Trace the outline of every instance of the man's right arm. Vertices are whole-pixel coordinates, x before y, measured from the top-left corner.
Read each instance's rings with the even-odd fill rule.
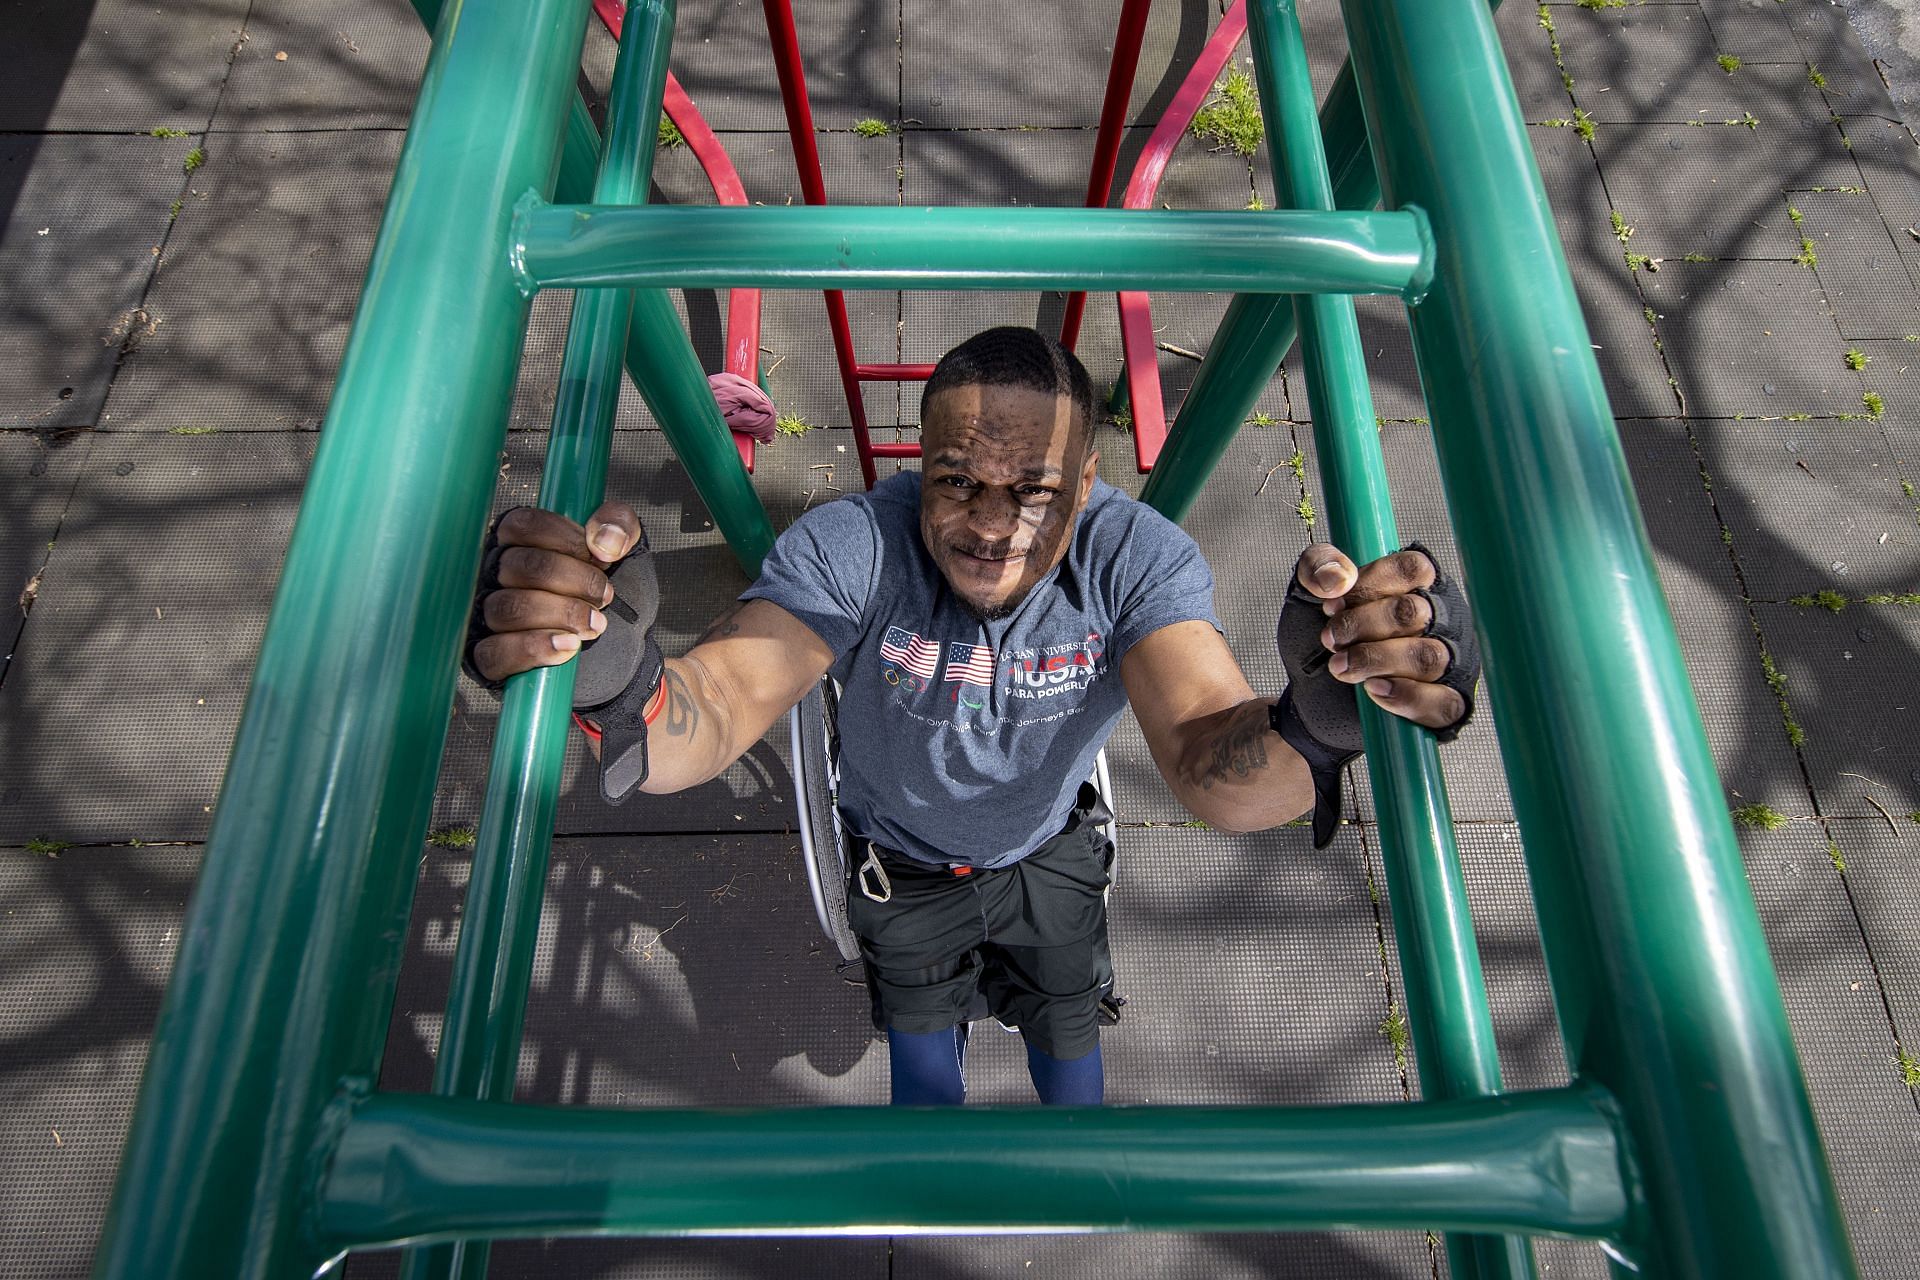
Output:
[[[666,660],[656,706],[648,709],[648,776],[639,789],[656,794],[671,793],[712,779],[763,737],[773,722],[822,678],[834,659],[828,644],[789,611],[766,600],[751,600],[730,606],[684,657]],[[472,664],[484,678],[497,681],[533,667],[559,665],[574,658],[582,643],[596,638],[607,624],[601,610],[613,597],[607,573],[641,542],[641,524],[630,506],[609,501],[582,526],[549,512],[523,507],[503,518],[496,530],[500,551],[494,572],[500,585],[481,602],[486,634],[472,649]]]

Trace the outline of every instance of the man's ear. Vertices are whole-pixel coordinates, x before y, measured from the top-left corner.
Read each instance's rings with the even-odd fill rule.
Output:
[[[1093,483],[1097,476],[1098,451],[1089,444],[1086,461],[1079,482],[1079,489],[1077,505],[1082,506],[1089,500]]]

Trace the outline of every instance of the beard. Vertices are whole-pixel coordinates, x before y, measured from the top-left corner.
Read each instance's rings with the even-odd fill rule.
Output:
[[[991,606],[980,605],[954,590],[953,595],[963,610],[977,621],[983,623],[990,623],[1010,617],[1025,599],[1029,591],[1021,590],[1005,600]]]

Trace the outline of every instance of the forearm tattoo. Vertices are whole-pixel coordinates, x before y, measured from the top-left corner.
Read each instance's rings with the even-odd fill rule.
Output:
[[[692,692],[686,681],[673,666],[665,668],[666,704],[664,716],[664,729],[669,736],[690,739],[696,731],[700,717],[699,709]]]
[[[703,643],[733,636],[741,630],[737,618],[747,605],[745,601],[735,603],[722,612],[700,637],[697,643]]]
[[[1215,784],[1231,777],[1243,779],[1268,765],[1268,757],[1264,739],[1269,730],[1264,722],[1255,723],[1242,720],[1225,727],[1213,741],[1207,768],[1199,780],[1203,789],[1210,790]]]

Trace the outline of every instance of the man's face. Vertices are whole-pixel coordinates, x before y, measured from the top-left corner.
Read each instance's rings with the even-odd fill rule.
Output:
[[[1009,615],[1064,556],[1078,515],[1091,493],[1097,456],[1090,446],[1089,425],[1079,420],[1071,397],[1015,387],[964,385],[941,391],[928,404],[923,429],[921,532],[925,546],[955,594],[974,616],[987,620]]]

